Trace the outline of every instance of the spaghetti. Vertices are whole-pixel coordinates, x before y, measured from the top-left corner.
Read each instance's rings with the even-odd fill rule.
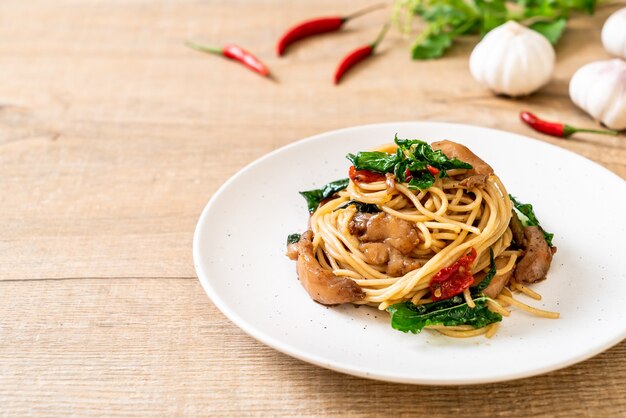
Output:
[[[517,266],[528,250],[523,234],[537,225],[519,226],[514,204],[500,179],[487,164],[462,145],[447,140],[429,145],[419,140],[398,140],[394,143],[370,151],[347,156],[354,163],[350,170],[350,180],[329,190],[302,192],[312,210],[308,232],[290,244],[288,255],[297,261],[298,277],[313,299],[326,304],[344,303],[367,304],[391,312],[393,328],[405,331],[419,332],[424,328],[431,328],[452,337],[491,336],[497,331],[497,322],[510,313],[502,305],[512,305],[538,315],[553,318],[559,314],[536,309],[512,298],[504,286],[535,298],[540,296],[520,283],[514,274]],[[321,202],[311,205],[312,194]],[[549,251],[550,262],[553,250],[544,242]]]

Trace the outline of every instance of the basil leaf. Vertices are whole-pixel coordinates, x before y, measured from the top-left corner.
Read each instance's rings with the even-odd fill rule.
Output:
[[[406,171],[410,162],[407,160],[403,160],[405,161],[400,161],[394,168],[394,174],[396,178],[397,181],[402,182],[400,183],[406,182]]]
[[[356,170],[367,170],[380,173],[389,173],[393,172],[398,182],[404,183],[408,182],[409,188],[423,190],[427,189],[433,185],[435,178],[428,169],[429,165],[439,170],[439,177],[447,177],[446,169],[472,169],[471,165],[455,158],[450,159],[440,150],[433,150],[429,144],[423,141],[415,139],[400,139],[395,134],[394,141],[398,147],[395,155],[382,152],[360,152],[356,154],[350,154],[346,156],[353,164]]]
[[[411,172],[418,171],[426,170],[428,165],[427,162],[423,161],[410,161],[407,167]]]
[[[335,209],[335,211],[337,210],[346,208],[351,205],[355,206],[358,212],[365,213],[377,213],[381,212],[380,208],[374,204],[369,204],[353,200],[351,200]]]
[[[287,244],[294,244],[300,241],[301,235],[302,234],[297,233],[293,233],[287,236]]]
[[[420,169],[425,169],[427,165],[431,165],[443,171],[451,169],[470,169],[473,167],[468,163],[464,162],[455,158],[450,159],[440,150],[435,150],[427,143],[421,140],[399,139],[396,134],[394,141],[399,148],[405,151],[414,158],[414,161],[423,163],[423,167]],[[418,169],[416,168],[410,167],[411,171]]]
[[[386,309],[391,314],[391,324],[394,329],[404,332],[420,333],[425,326],[432,325],[441,325],[448,326],[469,325],[475,328],[480,328],[495,322],[502,321],[502,316],[495,312],[490,311],[487,306],[488,297],[481,297],[474,299],[475,307],[471,309],[461,296],[455,296],[446,300],[423,305],[416,305],[408,301],[392,305]]]
[[[555,234],[545,231],[541,226],[534,212],[532,204],[526,203],[522,203],[518,201],[515,197],[509,194],[510,199],[514,205],[514,207],[518,214],[523,226],[536,226],[540,227],[544,235],[546,241],[550,247],[554,247],[552,240]]]
[[[409,149],[414,146],[423,145],[428,145],[425,141],[414,139],[404,139],[398,138],[397,133],[394,138],[394,142],[399,148],[404,149]]]
[[[486,275],[483,279],[478,285],[474,287],[475,292],[482,292],[489,285],[496,273],[496,266],[494,258],[494,253],[492,248],[490,248],[490,269]]]
[[[349,179],[348,178],[344,179],[338,180],[329,183],[325,185],[321,188],[307,191],[298,192],[303,196],[307,202],[308,209],[311,214],[316,210],[320,203],[320,202],[338,192],[345,189],[349,183]]]
[[[435,180],[434,176],[430,172],[426,171],[421,171],[416,173],[412,173],[413,178],[409,181],[408,185],[409,189],[415,190],[417,189],[421,190],[425,190],[429,188],[434,184]]]
[[[356,170],[367,170],[382,173],[392,172],[394,167],[399,162],[397,154],[391,154],[375,151],[371,152],[360,152],[355,155],[353,154],[349,154],[345,157],[352,162]]]
[[[431,146],[427,144],[423,145],[418,145],[416,149],[416,156],[421,157],[435,167],[439,168],[440,170],[459,169],[471,169],[472,167],[470,164],[459,160],[456,158],[449,159],[441,150],[433,150]]]
[[[561,18],[550,22],[537,22],[531,25],[530,24],[530,28],[542,34],[549,40],[551,44],[555,45],[558,41],[562,35],[567,23],[567,19]]]

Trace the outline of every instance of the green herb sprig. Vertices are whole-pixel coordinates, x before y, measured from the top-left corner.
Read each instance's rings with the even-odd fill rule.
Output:
[[[416,37],[411,48],[413,59],[431,59],[440,57],[452,46],[455,39],[464,35],[478,35],[483,36],[491,30],[510,20],[517,21],[544,35],[553,44],[557,43],[566,27],[567,20],[572,12],[594,13],[599,0],[396,0],[394,8],[394,20],[401,31],[409,34],[412,16],[419,16],[427,25]]]

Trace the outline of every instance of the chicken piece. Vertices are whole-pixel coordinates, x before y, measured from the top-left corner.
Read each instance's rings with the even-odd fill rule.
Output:
[[[396,277],[405,275],[407,273],[420,267],[421,263],[417,260],[411,257],[404,255],[398,250],[391,246],[384,243],[372,242],[368,243],[363,243],[359,246],[365,257],[368,262],[375,265],[382,265],[387,264],[386,268],[386,272],[388,275]]]
[[[541,228],[537,226],[529,226],[524,228],[524,243],[525,253],[517,265],[515,273],[515,281],[522,282],[533,283],[545,279],[551,263],[554,251],[556,253],[556,248],[552,249],[548,246]]]
[[[412,223],[382,212],[377,214],[355,213],[349,225],[350,232],[360,240],[360,248],[369,263],[377,265],[387,264],[386,273],[391,276],[399,276],[421,267],[421,262],[409,256],[419,242],[417,230]]]
[[[487,179],[490,175],[494,173],[493,168],[475,154],[468,148],[461,144],[446,140],[435,142],[431,144],[431,145],[434,150],[440,150],[449,158],[456,158],[462,161],[470,164],[473,168],[469,170],[464,174],[460,185],[469,188],[480,187],[484,187]]]
[[[394,248],[390,247],[389,250],[389,259],[386,272],[389,276],[396,277],[403,276],[409,272],[421,267],[421,263],[417,259],[404,255],[399,251]]]
[[[312,237],[312,231],[308,231],[303,234],[298,242],[293,244],[289,244],[287,254],[289,258],[296,261],[296,270],[301,283],[313,300],[325,305],[332,305],[359,301],[365,298],[365,293],[361,287],[356,284],[353,280],[335,275],[330,271],[323,269],[315,257],[313,252]]]
[[[350,222],[349,227],[351,233],[356,236],[362,242],[382,242],[398,250],[404,255],[409,255],[419,242],[419,239],[416,227],[410,222],[390,215],[383,212],[375,214],[363,213],[358,212],[354,215]]]
[[[498,275],[494,276],[489,284],[483,291],[485,295],[491,298],[495,298],[499,295],[502,290],[508,283],[510,279],[513,275],[515,268],[513,268],[502,275]],[[505,267],[509,260],[505,257],[499,257],[495,259],[496,269],[501,269]],[[474,275],[476,284],[480,283],[485,277],[487,273],[482,271]]]
[[[369,264],[380,265],[386,264],[389,260],[389,246],[383,243],[375,243],[361,243],[359,247]]]

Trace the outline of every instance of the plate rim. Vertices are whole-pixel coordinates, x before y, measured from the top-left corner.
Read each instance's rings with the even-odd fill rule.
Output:
[[[211,301],[227,318],[248,335],[260,342],[286,355],[323,368],[355,376],[374,380],[398,383],[421,385],[471,385],[511,381],[544,374],[563,369],[584,361],[610,349],[626,339],[626,330],[594,349],[564,361],[541,367],[531,367],[522,371],[494,376],[478,377],[470,379],[448,378],[439,379],[425,378],[403,378],[390,374],[364,371],[359,368],[348,366],[340,362],[325,358],[314,353],[303,352],[260,331],[240,317],[224,302],[210,285],[208,276],[201,267],[200,238],[203,226],[211,209],[234,181],[250,169],[279,153],[326,136],[365,129],[388,127],[397,127],[403,125],[439,125],[443,128],[450,125],[507,134],[564,152],[586,160],[618,180],[624,181],[620,176],[585,156],[548,142],[516,133],[493,128],[456,122],[434,121],[400,121],[365,124],[346,127],[323,132],[297,140],[277,148],[255,159],[238,170],[232,175],[214,192],[200,214],[194,231],[192,249],[195,271],[203,289]]]

